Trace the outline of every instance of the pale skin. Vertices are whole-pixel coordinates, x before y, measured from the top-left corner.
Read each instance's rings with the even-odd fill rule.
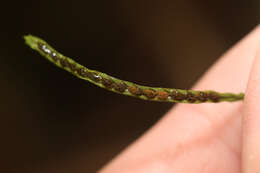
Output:
[[[260,72],[260,26],[258,26],[248,35],[237,44],[215,63],[193,88],[194,89],[205,90],[210,89],[225,92],[246,92],[245,99],[242,101],[230,103],[225,102],[213,104],[212,103],[194,104],[177,104],[154,126],[141,137],[100,170],[99,173],[185,173],[237,173],[241,172],[246,173],[260,173]]]

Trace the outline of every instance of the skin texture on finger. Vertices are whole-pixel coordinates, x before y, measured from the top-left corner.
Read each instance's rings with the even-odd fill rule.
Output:
[[[260,99],[260,49],[258,49],[258,52],[255,58],[252,69],[250,75],[244,103],[243,126],[243,140],[242,157],[243,165],[242,163],[243,169],[243,173],[256,173],[260,172],[260,116],[260,105],[259,107]]]
[[[203,104],[199,105],[185,104],[180,104],[176,106],[170,111],[152,128],[133,144],[101,170],[100,173],[122,173],[133,172],[138,173],[151,172],[162,173],[173,172],[177,173],[182,172],[191,173],[202,172],[227,173],[240,172],[241,114],[242,102],[234,103]],[[204,89],[215,90],[223,92],[241,92],[245,91],[250,69],[260,40],[260,27],[257,28],[236,45],[221,58],[204,76],[195,86],[194,89]]]

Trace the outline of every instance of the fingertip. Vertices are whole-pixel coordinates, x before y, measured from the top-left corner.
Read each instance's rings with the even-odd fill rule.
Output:
[[[260,47],[258,47],[258,50],[255,57],[251,70],[246,91],[246,93],[244,103],[243,122],[242,157],[242,168],[244,173],[259,172],[260,172],[260,136],[260,105],[259,107],[260,99]]]

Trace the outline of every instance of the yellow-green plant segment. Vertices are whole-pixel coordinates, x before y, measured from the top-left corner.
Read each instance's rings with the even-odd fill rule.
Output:
[[[139,98],[144,100],[166,102],[189,103],[220,102],[226,101],[231,102],[241,100],[245,97],[243,93],[236,94],[232,93],[221,93],[214,91],[209,90],[205,91],[190,90],[186,90],[169,88],[164,88],[144,86],[140,85],[127,81],[121,80],[101,72],[94,70],[89,69],[69,58],[65,56],[58,52],[47,43],[43,40],[35,36],[29,35],[24,36],[25,41],[28,46],[37,51],[44,57],[57,66],[69,72],[77,77],[90,82],[100,87],[117,93],[134,97]]]

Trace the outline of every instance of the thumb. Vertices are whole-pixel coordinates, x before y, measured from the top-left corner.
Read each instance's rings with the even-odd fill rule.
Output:
[[[242,167],[243,173],[255,173],[259,172],[260,173],[260,47],[259,47],[254,60],[250,74],[246,93],[244,102],[243,117],[243,127],[242,148]]]

